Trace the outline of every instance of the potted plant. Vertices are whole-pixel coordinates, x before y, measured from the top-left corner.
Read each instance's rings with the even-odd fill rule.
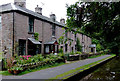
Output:
[[[13,74],[13,70],[12,69],[8,69],[8,72],[12,74]]]
[[[23,69],[23,68],[16,66],[14,66],[11,68],[14,74],[15,75],[19,74]]]

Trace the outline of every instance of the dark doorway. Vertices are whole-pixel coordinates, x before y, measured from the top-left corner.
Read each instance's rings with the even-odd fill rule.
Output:
[[[66,43],[65,46],[65,52],[67,52],[68,45]]]
[[[91,48],[91,52],[94,52],[94,48]]]
[[[34,55],[42,53],[41,52],[41,45],[34,44],[30,41],[28,39],[28,55]]]
[[[20,39],[19,42],[19,55],[26,55],[26,40],[24,40]]]

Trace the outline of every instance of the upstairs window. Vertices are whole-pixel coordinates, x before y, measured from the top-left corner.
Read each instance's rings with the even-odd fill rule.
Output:
[[[68,44],[65,44],[65,52],[67,52]]]
[[[0,15],[0,29],[2,28],[2,20],[1,19],[2,19]]]
[[[75,42],[77,39],[77,37],[75,33]]]
[[[68,35],[68,32],[66,30],[65,32],[65,36],[67,39]]]
[[[53,23],[52,28],[52,36],[55,36],[55,25]]]
[[[29,18],[29,32],[34,32],[34,19],[33,18]]]

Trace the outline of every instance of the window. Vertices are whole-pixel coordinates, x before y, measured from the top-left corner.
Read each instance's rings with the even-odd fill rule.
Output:
[[[67,52],[67,44],[65,44],[65,52]]]
[[[79,51],[77,49],[77,45],[75,45],[75,51]]]
[[[72,46],[72,51],[74,51],[74,48]]]
[[[29,32],[34,32],[34,19],[33,18],[29,18]]]
[[[67,38],[68,34],[67,30],[65,33],[65,37]]]
[[[49,45],[47,45],[45,49],[45,52],[48,53],[49,53]]]
[[[75,42],[77,39],[77,37],[75,33]]]
[[[55,36],[55,25],[53,23],[52,28],[52,36]]]
[[[63,49],[63,46],[59,47],[62,49]]]
[[[1,17],[0,15],[0,29],[2,28],[2,24],[1,21],[2,23]]]

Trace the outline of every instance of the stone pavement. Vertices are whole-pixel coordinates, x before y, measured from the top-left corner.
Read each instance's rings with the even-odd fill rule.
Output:
[[[89,64],[96,61],[103,59],[110,56],[111,55],[105,55],[103,56],[102,56],[95,58],[82,60],[72,63],[59,66],[55,67],[42,70],[30,73],[19,76],[11,75],[13,76],[2,76],[2,79],[49,79],[53,77],[57,77],[56,76],[64,73],[73,69],[77,68],[81,66],[83,66],[87,64]]]

